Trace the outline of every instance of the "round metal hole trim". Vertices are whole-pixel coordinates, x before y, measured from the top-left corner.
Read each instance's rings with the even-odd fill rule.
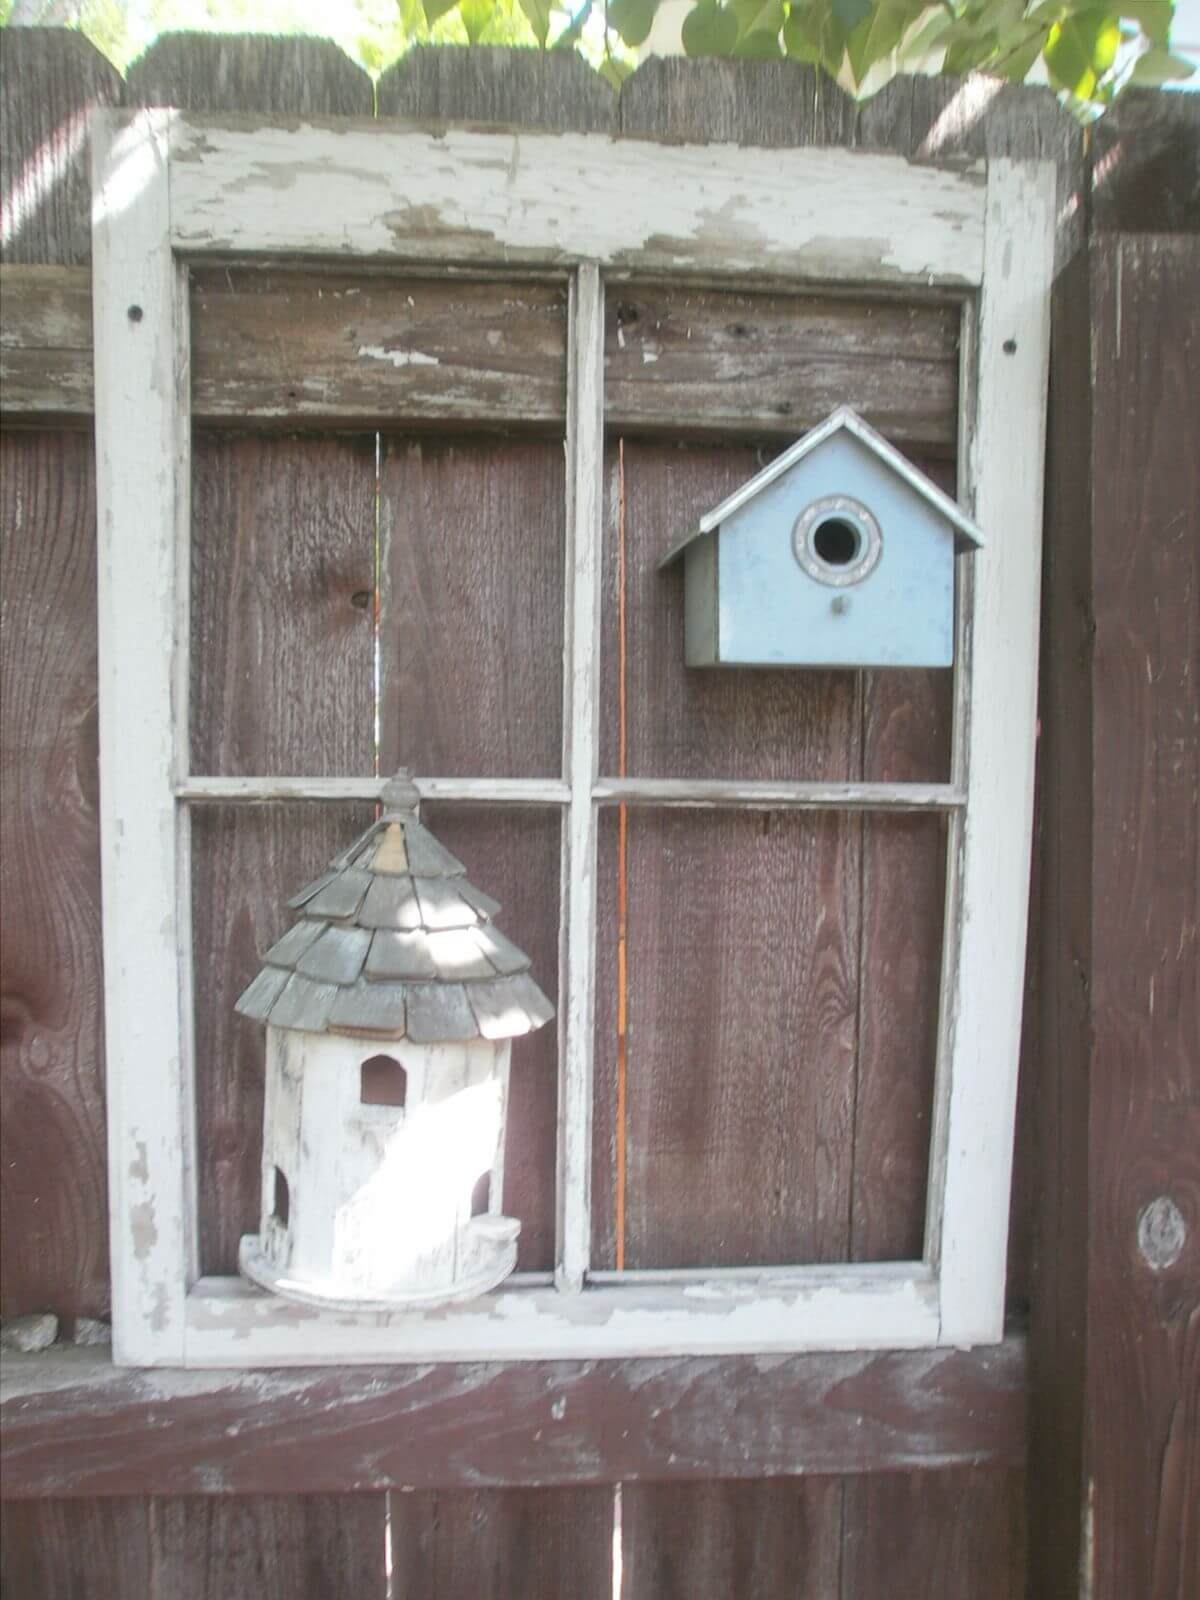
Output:
[[[849,495],[835,495],[821,498],[813,502],[802,512],[793,529],[793,553],[801,568],[816,581],[835,588],[845,588],[861,582],[875,569],[882,555],[882,534],[878,520],[865,504]],[[830,522],[844,523],[858,535],[858,549],[850,561],[836,564],[825,559],[818,551],[816,541],[819,530]]]

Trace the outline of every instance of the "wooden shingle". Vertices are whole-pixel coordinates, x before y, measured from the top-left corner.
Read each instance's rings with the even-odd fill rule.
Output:
[[[530,958],[490,923],[499,903],[467,881],[464,867],[417,819],[418,792],[404,774],[385,787],[382,816],[288,903],[303,916],[267,950],[263,969],[237,1001],[240,1013],[273,1026],[317,1032],[332,1031],[434,1043],[511,1037],[540,1026],[553,1015],[553,1008],[529,974]]]

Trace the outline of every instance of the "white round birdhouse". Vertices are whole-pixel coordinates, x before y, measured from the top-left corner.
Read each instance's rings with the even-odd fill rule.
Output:
[[[385,787],[380,819],[289,903],[300,918],[266,954],[264,968],[236,1002],[239,1013],[267,1024],[261,1231],[241,1240],[240,1269],[254,1282],[293,1301],[363,1311],[426,1308],[479,1295],[502,1281],[515,1266],[519,1221],[502,1212],[503,1165],[511,1039],[544,1025],[554,1010],[529,974],[530,960],[490,922],[498,905],[467,881],[464,866],[418,821],[418,791],[403,771]]]

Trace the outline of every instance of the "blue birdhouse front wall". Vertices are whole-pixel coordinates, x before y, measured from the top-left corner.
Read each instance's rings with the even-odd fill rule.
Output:
[[[688,665],[949,666],[953,661],[955,529],[936,507],[858,437],[842,429],[734,510],[716,529],[695,539],[685,554],[686,649]],[[826,540],[839,565],[826,562],[813,552],[813,536]]]

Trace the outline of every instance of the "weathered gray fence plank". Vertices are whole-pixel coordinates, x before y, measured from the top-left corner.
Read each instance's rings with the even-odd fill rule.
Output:
[[[616,131],[618,102],[610,89],[574,51],[539,52],[480,46],[467,50],[451,47],[415,47],[384,72],[377,91],[378,115],[422,121],[456,121],[476,125],[495,124],[542,131]]]
[[[91,258],[91,210],[88,123],[93,108],[124,103],[122,78],[81,33],[54,28],[5,28],[0,64],[0,261],[15,263],[50,263],[62,266],[87,264]]]
[[[128,70],[128,98],[133,104],[173,106],[199,113],[259,111],[299,117],[324,115],[373,116],[374,98],[370,77],[331,42],[315,38],[245,34],[223,35],[181,32],[161,35]]]

